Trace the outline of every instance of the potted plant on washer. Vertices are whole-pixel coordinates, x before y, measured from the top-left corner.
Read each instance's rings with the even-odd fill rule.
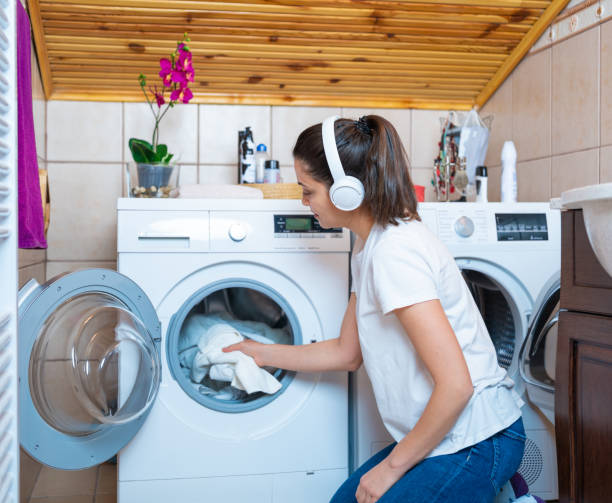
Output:
[[[140,87],[154,117],[154,127],[151,141],[134,138],[129,139],[129,148],[134,162],[128,165],[130,196],[135,197],[168,197],[171,190],[175,188],[178,180],[179,168],[176,164],[171,164],[174,155],[168,151],[167,145],[159,143],[159,126],[161,121],[170,109],[178,103],[187,103],[193,98],[193,94],[188,84],[194,81],[194,71],[192,63],[192,55],[188,45],[189,37],[185,34],[182,41],[177,43],[177,48],[169,57],[160,59],[160,69],[159,76],[162,81],[161,87],[147,85],[147,80],[145,75],[141,73],[138,78]]]

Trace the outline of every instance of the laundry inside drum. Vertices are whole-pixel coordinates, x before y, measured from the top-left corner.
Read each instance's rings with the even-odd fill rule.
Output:
[[[512,309],[501,287],[488,276],[478,271],[463,268],[462,274],[480,312],[493,342],[496,352],[499,365],[506,370],[511,366],[515,351],[516,337],[516,325]]]
[[[181,327],[177,347],[181,372],[188,382],[207,402],[211,400],[224,403],[247,403],[277,392],[287,374],[285,370],[268,367],[261,369],[251,359],[247,359],[240,353],[222,353],[221,348],[244,339],[249,339],[266,344],[294,344],[294,332],[286,312],[276,301],[261,291],[243,287],[230,287],[217,290],[208,295],[191,309]]]

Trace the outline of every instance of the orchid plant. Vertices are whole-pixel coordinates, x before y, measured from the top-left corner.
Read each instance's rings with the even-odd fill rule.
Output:
[[[135,162],[140,163],[155,163],[168,164],[174,155],[169,153],[166,144],[158,144],[159,130],[159,124],[170,108],[179,103],[188,103],[193,97],[193,93],[189,87],[189,83],[194,81],[194,71],[192,63],[192,54],[188,45],[190,40],[186,32],[182,41],[177,43],[177,48],[169,57],[160,59],[160,69],[159,76],[162,80],[162,86],[147,86],[147,80],[145,75],[141,73],[138,78],[140,87],[153,114],[155,123],[151,142],[134,138],[129,139],[129,147]],[[170,92],[168,99],[165,95]]]

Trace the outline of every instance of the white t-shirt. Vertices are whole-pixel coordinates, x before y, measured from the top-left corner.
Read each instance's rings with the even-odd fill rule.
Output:
[[[439,300],[462,349],[474,387],[473,395],[455,424],[442,441],[428,456],[449,454],[477,443],[510,425],[520,417],[523,402],[514,389],[512,380],[498,364],[495,349],[481,315],[453,257],[445,246],[422,222],[414,220],[385,227],[374,225],[365,243],[357,239],[351,262],[353,287],[357,299],[356,312],[360,344],[365,368],[371,381],[378,408],[386,428],[398,443],[415,425],[424,411],[433,390],[433,379],[415,349],[393,310],[433,299]]]

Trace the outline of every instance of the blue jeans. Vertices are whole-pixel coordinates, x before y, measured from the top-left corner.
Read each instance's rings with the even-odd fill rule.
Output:
[[[380,503],[491,503],[501,488],[516,472],[522,460],[526,438],[522,420],[520,417],[515,423],[483,441],[452,454],[429,457],[423,460],[413,467],[377,501]],[[332,498],[330,503],[356,503],[355,494],[361,477],[388,456],[396,444],[394,443],[376,454],[366,462],[347,479]]]

